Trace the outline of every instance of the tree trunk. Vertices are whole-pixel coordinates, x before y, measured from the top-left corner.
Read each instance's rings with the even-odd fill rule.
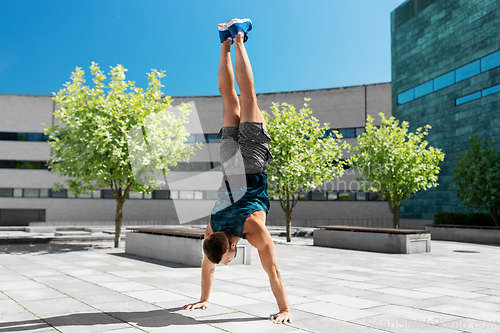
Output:
[[[119,247],[120,236],[121,232],[122,218],[122,210],[123,204],[117,201],[117,205],[115,223],[115,234],[114,247],[117,248]]]
[[[495,203],[490,206],[490,214],[494,222],[496,228],[497,226],[498,228],[498,205]]]
[[[398,229],[399,227],[399,220],[398,215],[399,207],[394,207],[393,210],[393,224],[395,229]]]
[[[386,195],[390,211],[393,215],[393,225],[395,229],[397,229],[399,228],[399,224],[398,213],[400,206],[393,206],[393,205],[390,199],[389,195]]]
[[[286,212],[286,234],[287,242],[291,242],[291,212],[287,211]]]

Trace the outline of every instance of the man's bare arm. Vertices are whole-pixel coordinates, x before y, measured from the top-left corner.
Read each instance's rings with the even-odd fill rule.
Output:
[[[186,310],[192,310],[200,308],[204,310],[207,308],[211,289],[213,283],[215,268],[215,264],[210,261],[205,255],[202,264],[201,287],[201,296],[199,301],[194,303],[188,304],[183,307]],[[205,231],[205,238],[212,233],[211,227],[209,223]]]
[[[268,275],[272,291],[276,299],[279,309],[279,313],[271,315],[271,318],[275,320],[276,323],[284,323],[291,322],[291,316],[289,310],[288,301],[285,288],[277,266],[274,244],[267,228],[263,227],[246,235],[247,239],[258,251],[262,265]]]

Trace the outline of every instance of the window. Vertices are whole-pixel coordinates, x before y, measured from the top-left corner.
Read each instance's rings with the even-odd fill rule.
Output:
[[[206,134],[206,139],[208,143],[220,143],[221,139],[221,138],[216,135],[218,134]]]
[[[170,191],[168,190],[154,190],[153,193],[153,198],[156,199],[163,199],[163,200],[171,198],[170,197],[169,193]]]
[[[0,197],[13,197],[13,189],[11,188],[0,188]]]
[[[50,193],[49,189],[40,189],[40,197],[43,198],[48,198],[50,197]]]
[[[368,200],[368,199],[366,194],[368,193],[364,192],[359,191],[361,192],[356,192],[356,200],[359,201],[364,201]]]
[[[67,189],[62,189],[59,191],[52,190],[51,193],[51,197],[54,198],[67,198]]]
[[[483,72],[499,66],[500,66],[500,51],[498,51],[494,53],[484,57],[481,60],[481,72]]]
[[[384,201],[384,199],[380,193],[381,192],[371,192],[370,194],[369,192],[369,197],[370,201]]]
[[[480,73],[480,60],[478,60],[471,63],[461,67],[455,70],[456,74],[456,82],[459,82],[466,79],[471,77]]]
[[[43,141],[43,134],[41,133],[27,133],[27,141]]]
[[[197,134],[195,136],[196,138],[196,142],[199,143],[201,142],[204,143],[206,142],[205,135],[203,134]]]
[[[179,162],[177,166],[171,168],[172,171],[208,171],[212,169],[211,167],[211,163],[209,162]]]
[[[415,98],[418,98],[433,92],[433,81],[431,80],[414,88],[415,90]]]
[[[13,197],[23,197],[23,189],[21,188],[17,188],[13,189]]]
[[[186,139],[185,143],[195,143],[196,139],[196,136],[194,135],[189,135],[188,137],[187,135],[187,141]]]
[[[17,133],[1,132],[0,133],[0,140],[6,140],[17,141]]]
[[[146,194],[148,193],[144,193],[144,199],[152,199],[152,193]]]
[[[42,133],[28,133],[8,132],[0,132],[0,140],[19,141],[37,141],[39,142],[48,140],[48,135],[46,135]]]
[[[31,198],[38,198],[39,196],[39,189],[24,189],[24,197]]]
[[[103,192],[102,198],[107,199],[115,199],[115,198],[112,191],[110,190],[112,189],[106,189],[101,191]]]
[[[434,82],[434,91],[436,91],[451,85],[455,83],[455,70],[451,72],[447,73],[438,77],[433,80]]]
[[[17,169],[43,169],[47,170],[48,169],[47,162],[45,161],[26,161],[4,160],[0,160],[0,168]]]
[[[354,200],[355,200],[355,192],[340,192],[339,195],[339,200],[349,201]]]
[[[181,190],[183,191],[179,191],[179,199],[193,200],[193,191]]]
[[[41,162],[37,161],[26,161],[26,169],[41,169]]]
[[[363,127],[359,128],[356,128],[356,132],[355,134],[357,138],[358,136],[363,134],[365,132],[365,128]]]
[[[500,66],[500,51],[498,51],[493,53],[454,70],[438,77],[397,95],[397,100],[398,104],[403,104],[415,99],[426,95],[434,91],[436,91],[466,79],[474,76],[491,69]],[[491,90],[483,91],[483,96],[486,96],[497,91],[493,89]]]
[[[0,168],[16,168],[17,165],[17,161],[7,160],[0,160]]]
[[[171,190],[170,193],[170,199],[178,199],[178,192],[180,191],[175,190]]]
[[[413,100],[415,98],[414,95],[414,90],[413,88],[411,89],[399,94],[398,95],[397,100],[398,98],[398,104],[404,104],[408,102]]]
[[[194,191],[194,199],[197,200],[203,200],[203,191]]]
[[[500,91],[500,85],[496,85],[496,86],[491,87],[483,90],[482,93],[482,97],[489,96],[487,95],[493,94]]]
[[[313,202],[314,201],[320,201],[327,200],[327,195],[326,197],[327,192],[319,191],[315,191],[311,192]]]
[[[352,138],[356,137],[355,129],[353,128],[349,129],[340,129],[338,130],[340,134],[341,134],[343,138]]]
[[[78,198],[92,198],[92,192],[87,192],[89,193],[83,193],[78,196]]]
[[[129,198],[132,199],[142,199],[143,197],[143,193],[141,192],[129,192]]]
[[[328,199],[326,200],[338,200],[338,193],[336,192],[328,192]]]
[[[94,192],[93,190],[92,197],[94,199],[100,199],[101,197],[101,190],[95,190]]]
[[[457,106],[470,101],[481,98],[481,93],[480,91],[472,94],[467,95],[463,97],[459,98],[456,99],[456,104]]]

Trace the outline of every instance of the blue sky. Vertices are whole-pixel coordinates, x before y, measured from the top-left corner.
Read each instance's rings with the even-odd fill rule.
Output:
[[[106,73],[112,65],[121,64],[128,69],[127,78],[136,81],[139,87],[147,87],[146,73],[153,68],[166,71],[164,94],[174,96],[193,96],[218,95],[217,72],[220,48],[217,25],[234,17],[251,17],[254,26],[246,45],[253,67],[257,93],[303,90],[349,86],[391,81],[390,38],[390,13],[405,0],[357,0],[257,1],[121,0],[0,0],[0,94],[50,95],[62,88],[76,66],[81,67],[90,75],[88,67],[95,60]]]

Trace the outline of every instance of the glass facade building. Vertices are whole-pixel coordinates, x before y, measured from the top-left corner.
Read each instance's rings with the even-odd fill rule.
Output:
[[[419,193],[403,205],[400,211],[400,218],[432,219],[437,211],[458,212],[466,212],[453,189],[451,178],[453,174],[452,167],[456,162],[458,153],[467,149],[469,139],[473,134],[500,142],[500,2],[493,0],[407,0],[391,13],[392,94],[393,115],[397,118],[409,122],[411,130],[430,124],[432,128],[427,139],[433,147],[442,149],[445,154],[445,161],[440,164],[439,186]]]

